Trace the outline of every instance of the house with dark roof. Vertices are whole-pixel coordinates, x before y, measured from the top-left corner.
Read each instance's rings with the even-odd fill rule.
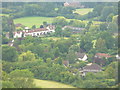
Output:
[[[104,59],[96,57],[94,57],[93,62],[94,63],[96,63],[102,66],[105,65],[106,61]]]
[[[99,65],[94,63],[90,63],[86,65],[86,66],[82,68],[83,69],[79,71],[83,74],[80,75],[85,76],[87,72],[91,72],[96,73],[102,71],[102,67]]]
[[[75,33],[80,33],[86,29],[84,28],[77,27],[69,26],[64,26],[62,29],[62,30],[69,29],[70,32]]]
[[[87,56],[85,53],[77,52],[76,53],[77,59],[81,61],[86,61],[88,57]]]

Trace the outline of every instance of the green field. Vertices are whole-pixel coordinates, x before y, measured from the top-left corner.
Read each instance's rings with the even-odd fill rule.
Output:
[[[0,14],[0,16],[9,16],[9,14]]]
[[[20,18],[14,19],[14,22],[15,24],[20,23],[30,28],[34,25],[38,26],[37,27],[37,28],[40,27],[41,23],[42,25],[45,20],[47,23],[52,23],[52,22],[54,18],[46,17],[22,17],[24,18]],[[93,24],[98,24],[103,22],[97,21],[93,21]],[[86,20],[82,21],[86,24],[87,24],[88,20]],[[67,19],[68,23],[70,20],[76,20],[74,19]],[[80,21],[81,21],[81,20],[80,19]]]
[[[38,28],[45,20],[47,23],[51,23],[53,19],[54,18],[44,17],[22,17],[24,18],[20,18],[14,19],[14,22],[15,24],[20,23],[30,28],[34,25],[36,25]]]
[[[34,79],[34,83],[37,88],[75,88],[75,87],[68,85],[57,82],[53,81],[44,80]]]
[[[77,13],[79,14],[82,15],[88,14],[87,13],[92,11],[94,9],[92,8],[84,8],[82,9],[77,9],[74,11],[72,12]]]

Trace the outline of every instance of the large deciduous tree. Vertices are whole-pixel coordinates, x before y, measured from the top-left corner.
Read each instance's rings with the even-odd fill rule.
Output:
[[[10,79],[10,81],[14,82],[14,86],[17,88],[33,88],[34,87],[33,80],[33,73],[26,69],[22,70],[16,70],[12,71],[9,75]]]
[[[35,59],[35,54],[30,51],[26,51],[28,52],[23,52],[23,53],[19,55],[18,60],[21,61],[34,61]]]
[[[3,46],[2,47],[2,59],[6,61],[17,61],[18,52],[17,51],[15,47],[12,47],[5,45]]]

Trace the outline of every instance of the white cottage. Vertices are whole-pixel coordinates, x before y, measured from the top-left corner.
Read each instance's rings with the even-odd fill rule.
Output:
[[[84,53],[77,52],[76,55],[78,60],[82,61],[86,61],[88,57],[86,57],[88,56]]]

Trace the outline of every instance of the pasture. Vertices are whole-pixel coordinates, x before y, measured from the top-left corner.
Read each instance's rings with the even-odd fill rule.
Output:
[[[36,25],[36,27],[40,27],[41,23],[42,25],[45,20],[47,23],[52,23],[53,18],[47,17],[22,17],[24,18],[20,18],[14,19],[14,22],[15,24],[20,23],[30,28],[34,25]]]
[[[93,8],[83,8],[81,9],[77,9],[74,11],[73,12],[73,13],[77,13],[81,15],[84,15],[90,12],[92,12]]]
[[[42,25],[44,21],[48,23],[52,23],[52,22],[54,18],[48,17],[22,17],[24,18],[20,18],[14,19],[14,22],[15,24],[20,23],[30,28],[34,25],[36,25],[37,28],[41,27],[39,26]],[[93,24],[99,24],[104,22],[97,21],[93,21]],[[89,20],[84,20],[81,22],[85,22],[83,23],[87,24]],[[66,19],[69,23],[70,21],[71,20],[77,20],[75,19]],[[81,20],[80,19],[80,21],[81,21]]]
[[[37,88],[76,88],[70,85],[68,85],[61,83],[53,81],[44,80],[34,79],[34,83]]]

